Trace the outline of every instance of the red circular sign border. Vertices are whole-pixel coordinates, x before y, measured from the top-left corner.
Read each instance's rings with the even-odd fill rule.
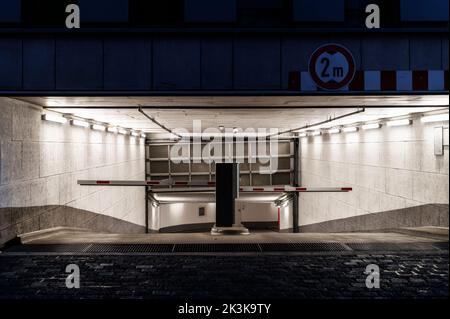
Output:
[[[355,67],[356,69],[354,58],[350,51],[345,47],[339,44],[332,43],[334,44],[326,44],[321,46],[314,51],[311,56],[309,60],[309,73],[314,82],[321,88],[327,90],[336,90],[341,88],[349,84],[353,80],[355,73]],[[339,52],[343,54],[349,64],[349,71],[347,75],[341,82],[337,83],[326,83],[322,82],[315,72],[315,63],[319,55],[328,50],[333,50]]]

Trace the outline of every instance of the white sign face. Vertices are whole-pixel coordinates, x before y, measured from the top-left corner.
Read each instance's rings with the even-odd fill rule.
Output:
[[[319,47],[311,56],[309,66],[309,70],[311,77],[318,86],[327,90],[337,90],[349,84],[353,78],[355,71],[355,65],[353,57],[349,51],[346,48],[336,44],[330,44]]]

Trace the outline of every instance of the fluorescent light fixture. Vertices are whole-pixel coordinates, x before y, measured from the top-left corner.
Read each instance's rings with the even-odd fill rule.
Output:
[[[117,127],[108,127],[107,131],[108,129],[108,132],[114,133],[117,133],[118,131]]]
[[[141,135],[139,135],[143,138],[146,138],[146,134],[145,133],[141,133]]]
[[[124,135],[128,134],[128,131],[126,129],[120,128],[119,127],[118,132],[119,134],[123,134]]]
[[[71,120],[71,125],[76,126],[83,127],[85,128],[89,126],[89,123],[85,121],[74,119]]]
[[[134,131],[132,131],[131,134],[132,136],[137,137],[139,136],[139,133]]]
[[[440,114],[425,116],[421,118],[421,122],[425,123],[434,122],[445,121],[449,121],[449,114],[447,113],[443,114]]]
[[[413,122],[409,119],[403,119],[401,120],[397,120],[389,121],[385,124],[390,127],[396,126],[400,126],[409,125]]]
[[[305,132],[301,132],[303,133],[299,133],[298,136],[301,137],[307,137],[307,133]]]
[[[42,120],[50,121],[53,122],[63,124],[67,122],[67,119],[61,116],[53,114],[43,114],[42,116]]]
[[[106,130],[106,127],[103,125],[97,124],[93,124],[92,127],[93,130],[104,131]]]
[[[343,128],[343,132],[349,133],[350,132],[354,132],[358,131],[358,127],[353,126],[351,127],[347,127]]]
[[[321,135],[321,131],[320,130],[316,130],[316,131],[311,132],[311,136],[316,136]]]
[[[331,128],[333,129],[328,129],[327,132],[329,134],[335,134],[340,133],[341,130],[338,128]]]
[[[364,130],[377,129],[381,127],[381,124],[379,123],[374,123],[372,124],[368,124],[362,125],[362,129]]]

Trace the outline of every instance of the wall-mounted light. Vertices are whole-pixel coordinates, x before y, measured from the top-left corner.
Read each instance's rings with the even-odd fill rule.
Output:
[[[146,134],[145,133],[141,133],[141,138],[146,138]]]
[[[67,119],[61,116],[53,114],[43,114],[41,118],[44,120],[53,122],[57,123],[64,124],[67,122]]]
[[[388,127],[401,126],[410,125],[412,122],[412,120],[408,119],[403,119],[399,120],[394,120],[386,122],[386,124]]]
[[[368,130],[381,128],[381,124],[379,123],[374,123],[372,124],[368,124],[362,125],[362,129],[364,130]]]
[[[305,137],[307,137],[307,133],[305,132],[301,132],[303,133],[299,133],[298,136],[302,138]]]
[[[354,126],[350,126],[352,127],[345,127],[343,128],[343,132],[347,133],[352,132],[356,132],[358,131],[358,127]]]
[[[239,132],[239,129],[235,127],[234,129],[233,127],[233,133],[236,134]]]
[[[128,134],[128,131],[126,129],[120,128],[119,127],[118,132],[119,134],[123,134],[124,135]]]
[[[90,127],[94,130],[100,131],[104,131],[106,130],[106,126],[98,124],[94,124]]]
[[[107,131],[108,129],[108,132],[114,133],[117,133],[118,131],[117,127],[108,127]]]
[[[89,123],[85,121],[81,120],[73,119],[70,121],[71,125],[76,126],[83,127],[85,128],[89,126]]]
[[[223,132],[225,130],[224,126],[221,125],[218,127],[221,132]]]
[[[137,137],[139,136],[139,133],[134,131],[132,131],[131,134],[132,136]]]
[[[447,113],[443,114],[438,114],[434,115],[424,116],[421,118],[421,122],[426,123],[432,122],[449,121],[449,114]]]
[[[329,134],[335,134],[340,133],[341,130],[338,128],[331,128],[333,129],[328,129],[327,132]]]
[[[311,136],[318,136],[322,134],[323,133],[319,130],[317,130],[312,132],[311,131]]]

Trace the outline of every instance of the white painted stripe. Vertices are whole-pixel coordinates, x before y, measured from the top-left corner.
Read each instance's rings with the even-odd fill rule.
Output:
[[[300,84],[302,92],[303,91],[317,91],[317,87],[310,75],[309,72],[307,72],[303,71],[302,73],[301,71],[301,84]]]
[[[439,91],[444,90],[444,78],[445,74],[443,70],[432,70],[428,71],[428,90],[437,91],[435,90]]]
[[[397,71],[396,74],[397,87],[397,91],[412,91],[412,71]]]
[[[373,90],[378,92],[381,88],[381,72],[379,71],[365,71],[364,74],[364,89],[369,91]]]

